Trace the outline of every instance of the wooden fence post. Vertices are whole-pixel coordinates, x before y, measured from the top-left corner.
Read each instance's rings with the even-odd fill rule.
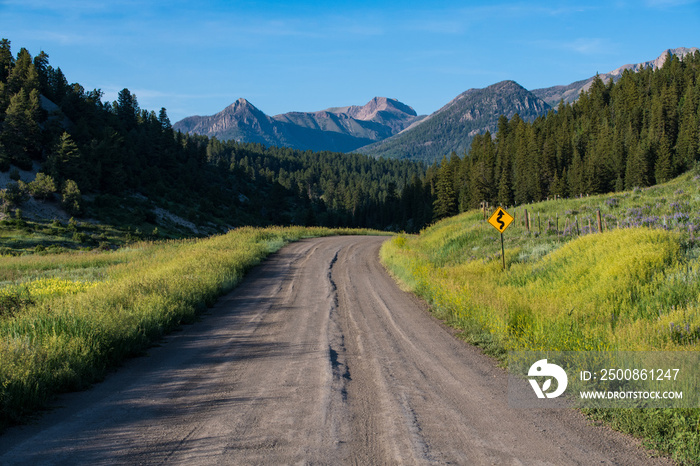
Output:
[[[529,218],[529,214],[526,208],[524,211],[524,216],[525,226],[528,232],[530,231]]]

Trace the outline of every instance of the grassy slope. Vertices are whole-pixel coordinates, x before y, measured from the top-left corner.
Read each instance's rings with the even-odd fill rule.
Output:
[[[367,230],[335,230],[324,228],[289,227],[285,228],[241,228],[225,234],[204,239],[141,243],[115,251],[14,256],[0,256],[0,427],[19,422],[46,404],[55,393],[83,388],[103,377],[106,371],[127,357],[141,352],[164,334],[183,323],[192,322],[199,312],[215,302],[219,296],[235,287],[248,269],[287,243],[301,238],[342,234],[368,234]]]
[[[700,226],[700,175],[689,173],[665,185],[611,195],[545,202],[526,206],[534,226],[529,233],[523,225],[524,208],[508,209],[517,219],[505,233],[507,272],[502,271],[499,233],[484,221],[481,212],[473,211],[440,222],[426,229],[417,237],[397,237],[382,248],[382,259],[392,273],[410,289],[429,301],[437,315],[462,331],[464,338],[501,358],[507,350],[698,350],[700,341],[700,280],[700,247],[697,230]],[[642,436],[654,447],[671,454],[680,461],[697,464],[700,457],[700,410],[637,410],[591,411],[593,416],[605,419],[617,428]],[[596,212],[600,208],[605,232],[596,234]]]

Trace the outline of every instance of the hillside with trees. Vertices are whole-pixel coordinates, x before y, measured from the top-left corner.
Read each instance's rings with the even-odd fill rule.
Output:
[[[60,201],[69,215],[86,217],[146,232],[159,228],[174,235],[207,234],[243,225],[285,224],[363,226],[385,229],[417,228],[433,218],[431,191],[423,189],[424,167],[417,163],[377,160],[367,156],[305,151],[219,141],[214,138],[186,135],[173,129],[164,107],[158,113],[139,108],[136,95],[123,88],[114,102],[104,102],[101,90],[86,91],[79,83],[69,84],[61,69],[52,67],[44,51],[33,57],[24,47],[14,57],[7,39],[0,41],[0,172],[9,173],[13,181],[0,188],[0,206],[5,216],[20,207],[29,198]],[[34,180],[23,181],[16,175],[18,170],[38,172]],[[408,196],[402,209],[398,202],[404,192]]]
[[[676,56],[669,56],[662,67],[656,70],[649,67],[636,72],[625,70],[617,82],[604,82],[598,77],[573,105],[561,102],[557,109],[529,123],[516,115],[509,119],[501,115],[495,137],[490,133],[474,136],[468,156],[461,158],[454,152],[449,159],[445,156],[436,175],[435,217],[439,218],[479,206],[483,200],[506,206],[523,204],[555,196],[568,197],[617,191],[663,183],[691,168],[700,156],[700,51],[680,59]]]
[[[407,159],[419,161],[430,164],[440,160],[444,155],[453,152],[461,154],[468,150],[474,137],[488,131],[493,134],[497,127],[499,115],[505,115],[510,118],[517,114],[524,120],[530,121],[544,114],[550,109],[549,105],[529,91],[513,81],[503,81],[481,89],[470,89],[461,94],[437,111],[394,136],[361,148],[356,151],[377,157]]]

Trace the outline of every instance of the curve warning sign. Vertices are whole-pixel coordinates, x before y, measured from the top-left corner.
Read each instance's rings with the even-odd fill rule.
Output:
[[[502,208],[498,207],[488,220],[489,223],[500,232],[503,233],[506,229],[512,222],[515,219]]]

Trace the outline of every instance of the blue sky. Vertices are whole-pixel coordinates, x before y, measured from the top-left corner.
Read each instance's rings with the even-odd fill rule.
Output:
[[[83,0],[0,0],[0,36],[11,40],[14,54],[23,46],[33,55],[44,49],[52,66],[61,68],[69,82],[78,82],[89,90],[97,88],[105,92],[105,100],[114,100],[118,91],[126,87],[137,96],[141,108],[157,110],[164,106],[173,122],[190,115],[211,115],[242,96],[269,115],[293,111],[313,111],[335,106],[362,105],[375,96],[393,97],[411,106],[420,114],[431,113],[468,88],[480,88],[509,78],[530,89],[569,83],[625,65],[654,59],[669,47],[700,47],[700,0],[582,1],[381,1],[277,1]]]

